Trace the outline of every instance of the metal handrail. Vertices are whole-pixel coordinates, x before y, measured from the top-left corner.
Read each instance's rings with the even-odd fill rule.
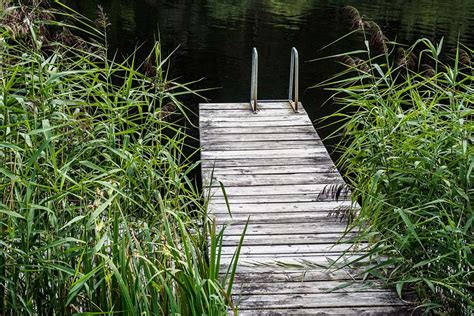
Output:
[[[258,74],[258,53],[256,48],[254,47],[252,51],[252,65],[251,82],[251,86],[250,103],[252,110],[256,114],[258,110],[257,97]]]
[[[298,113],[299,91],[299,58],[297,49],[294,46],[291,50],[290,76],[289,83],[289,95],[288,99],[290,104],[293,108],[294,112]],[[294,93],[294,99],[292,98]]]
[[[297,49],[294,47],[292,47],[291,52],[290,72],[289,85],[289,92],[288,101],[293,109],[295,113],[298,113],[299,99],[299,57]],[[257,113],[259,109],[258,108],[258,100],[257,96],[258,82],[258,53],[256,48],[254,47],[252,51],[252,59],[251,82],[250,105],[253,113]],[[260,100],[261,103],[265,101]]]

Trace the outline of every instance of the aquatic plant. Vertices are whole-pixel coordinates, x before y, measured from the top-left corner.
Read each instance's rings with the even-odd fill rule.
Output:
[[[366,17],[361,15],[359,11],[355,7],[349,6],[344,6],[341,10],[343,16],[351,25],[351,29],[357,31],[362,31],[364,35],[368,35],[367,43],[374,53],[379,54],[388,54],[388,49],[387,45],[388,39],[384,34],[381,29],[379,25],[375,22],[366,18]]]
[[[199,192],[189,175],[197,164],[187,159],[184,153],[186,130],[169,119],[170,112],[182,112],[184,106],[178,99],[179,95],[195,93],[189,86],[169,79],[167,73],[169,57],[163,57],[158,42],[149,56],[155,72],[143,74],[133,54],[120,62],[108,56],[105,29],[97,29],[92,22],[74,12],[56,11],[48,7],[32,6],[7,7],[0,15],[0,306],[1,314],[63,315],[75,313],[149,315],[223,315],[232,307],[231,293],[234,263],[220,279],[219,262],[223,231],[219,231],[207,215],[206,197]],[[102,27],[106,28],[107,22],[102,14]],[[78,39],[73,46],[67,39]]]
[[[394,287],[402,298],[406,292],[416,292],[418,307],[425,312],[471,315],[474,311],[472,285],[474,262],[473,211],[474,127],[473,68],[469,61],[472,49],[458,47],[451,56],[443,56],[443,43],[435,44],[426,39],[422,39],[406,49],[395,46],[387,57],[373,56],[370,50],[365,51],[364,64],[368,69],[360,69],[360,62],[355,62],[353,54],[339,59],[348,69],[319,85],[333,92],[331,99],[341,109],[331,116],[342,124],[335,133],[343,139],[338,149],[342,154],[339,165],[353,193],[353,201],[360,204],[360,209],[354,212],[350,227],[361,232],[356,241],[369,241],[371,245],[367,258],[371,259],[366,268],[365,273],[382,279],[389,285]]]
[[[354,29],[363,29],[365,24],[366,24],[360,13],[358,9],[352,6],[346,6],[341,9],[341,11],[343,15],[351,24],[351,28]]]

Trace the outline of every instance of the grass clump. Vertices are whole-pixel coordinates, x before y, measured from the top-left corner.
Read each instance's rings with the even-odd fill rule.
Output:
[[[390,43],[388,52],[376,56],[370,40],[365,39],[366,51],[341,58],[348,69],[322,85],[334,92],[333,101],[342,109],[331,117],[340,120],[341,126],[336,133],[342,136],[340,166],[353,193],[353,201],[360,203],[360,209],[355,213],[351,226],[360,230],[360,240],[369,240],[372,246],[369,256],[374,259],[367,267],[366,273],[382,278],[402,296],[409,291],[414,291],[418,296],[417,305],[426,312],[471,315],[474,311],[472,286],[474,262],[473,212],[474,126],[474,73],[470,58],[473,50],[459,47],[445,54],[442,42],[436,45],[424,38],[411,47]]]
[[[133,55],[120,62],[107,57],[106,30],[107,23],[104,15],[98,22],[100,29],[81,16],[36,5],[32,6],[7,7],[1,12],[0,31],[0,309],[2,314],[59,315],[78,313],[148,315],[178,314],[185,315],[223,315],[231,303],[229,290],[218,278],[220,235],[207,219],[206,205],[189,175],[195,166],[183,153],[186,135],[184,130],[170,121],[168,112],[163,115],[162,108],[172,103],[179,109],[183,107],[176,96],[195,92],[167,77],[167,58],[163,58],[158,43],[146,63],[154,70],[152,76],[141,73]],[[212,245],[210,262],[207,244],[208,234]]]

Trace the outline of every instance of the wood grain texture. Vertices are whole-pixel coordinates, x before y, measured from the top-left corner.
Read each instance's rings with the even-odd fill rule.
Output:
[[[219,186],[219,182],[222,182],[226,187],[241,186],[258,186],[279,185],[283,184],[288,185],[301,185],[322,184],[326,184],[340,180],[340,174],[333,172],[328,172],[326,173],[319,173],[285,174],[263,175],[214,175],[212,183],[209,183],[213,186]],[[210,179],[210,173],[203,172],[203,176],[207,179]]]
[[[245,116],[247,117],[237,116],[233,116],[225,115],[218,117],[210,115],[205,115],[200,117],[201,124],[207,123],[224,122],[244,122],[242,121],[251,122],[285,122],[293,120],[308,122],[311,122],[309,118],[304,115],[300,115],[295,118],[294,113],[291,112],[286,115],[275,116],[261,115]],[[205,114],[204,111],[201,111],[202,114]]]
[[[322,192],[332,184],[344,184],[341,178],[336,181],[330,180],[324,183],[306,184],[284,184],[276,185],[278,184],[246,185],[227,185],[225,188],[226,195],[230,197],[235,196],[257,196],[262,195],[266,196],[275,195],[284,195],[288,194],[296,196],[299,194],[311,194],[316,197],[320,196]],[[219,188],[215,189],[211,188],[211,192],[216,198],[224,195],[223,191]]]
[[[207,142],[217,141],[226,142],[243,141],[248,142],[271,141],[284,141],[307,140],[320,140],[319,136],[313,133],[309,132],[300,133],[296,134],[292,133],[284,133],[279,130],[277,132],[271,133],[265,133],[251,134],[247,133],[243,134],[223,134],[217,133],[211,134],[202,132],[200,140],[201,144],[205,146]]]
[[[257,141],[252,142],[246,141],[220,141],[218,140],[213,142],[201,143],[201,148],[204,150],[214,151],[237,150],[247,150],[262,149],[266,148],[271,149],[287,149],[308,148],[316,146],[322,146],[322,141],[314,139],[302,140],[296,140],[290,140],[282,141],[284,140]]]
[[[232,215],[236,215],[245,214],[250,216],[255,214],[262,215],[265,213],[272,213],[268,216],[273,216],[277,213],[301,213],[305,212],[314,213],[317,217],[319,212],[325,215],[337,214],[339,211],[354,207],[352,201],[328,201],[326,202],[312,202],[290,203],[277,203],[251,204],[240,204],[234,203],[230,206]],[[209,205],[209,209],[212,214],[229,214],[226,205],[210,203]]]
[[[399,299],[394,292],[381,292],[376,292],[335,293],[290,294],[260,295],[247,295],[240,297],[239,309],[265,309],[270,308],[274,309],[283,308],[318,308],[339,307],[342,305],[346,307],[368,307],[373,306],[377,307],[392,306],[402,306],[406,304]]]
[[[294,126],[274,126],[262,127],[258,126],[244,127],[225,127],[217,129],[201,129],[199,134],[203,137],[206,137],[206,135],[212,135],[218,139],[219,139],[219,135],[230,134],[245,135],[249,135],[248,138],[251,139],[253,134],[264,134],[287,133],[293,135],[293,138],[298,138],[298,134],[311,134],[314,129],[312,125],[296,125]]]
[[[391,316],[409,316],[418,315],[417,313],[413,314],[412,308],[405,306],[385,306],[379,307],[372,306],[368,307],[353,307],[313,308],[291,309],[286,308],[282,309],[245,310],[241,310],[239,313],[240,316],[275,316],[298,315],[327,316],[327,315],[336,316],[372,316],[376,315]]]
[[[347,251],[361,252],[365,250],[366,245],[355,245],[351,243],[333,243],[325,244],[321,243],[303,244],[289,244],[263,245],[246,245],[244,240],[244,244],[241,248],[241,255],[264,255],[268,254],[272,255],[281,254],[292,254],[296,255],[301,254],[316,254],[320,253],[325,254],[339,253]],[[222,254],[226,255],[235,253],[236,248],[235,246],[224,246],[222,249]]]
[[[341,293],[368,292],[387,292],[387,290],[383,288],[383,284],[379,281],[373,281],[365,283],[354,281],[350,281],[344,282],[328,280],[307,281],[293,282],[285,282],[284,280],[279,282],[271,281],[273,282],[246,283],[242,283],[234,285],[234,289],[243,295],[250,294],[268,295],[277,294],[306,294],[329,293]]]
[[[300,282],[331,281],[335,281],[342,285],[356,281],[359,281],[363,279],[362,271],[355,269],[349,269],[327,270],[323,268],[313,268],[301,269],[289,267],[261,266],[255,266],[251,267],[239,267],[235,276],[236,284],[243,283],[278,283],[285,282],[290,283],[295,282],[300,283]],[[373,280],[368,278],[369,287]]]
[[[208,210],[209,216],[215,220],[219,229],[225,229],[222,244],[221,271],[226,271],[232,261],[243,231],[247,226],[235,278],[233,302],[239,306],[241,315],[373,315],[409,313],[410,307],[398,298],[394,291],[384,288],[380,282],[365,278],[355,265],[350,267],[346,266],[352,259],[367,263],[366,250],[370,246],[366,241],[357,239],[357,230],[348,230],[345,220],[349,213],[357,210],[350,198],[350,192],[346,190],[336,197],[334,188],[344,187],[344,182],[301,104],[299,113],[294,113],[288,102],[262,102],[258,114],[251,113],[249,103],[239,103],[209,103],[200,105],[201,170],[204,190],[210,197]]]
[[[334,201],[333,197],[318,193],[319,194],[311,193],[301,193],[297,194],[293,191],[288,193],[281,193],[269,195],[262,195],[240,196],[228,196],[228,200],[233,204],[264,203],[288,203],[311,202]],[[225,200],[223,194],[221,193],[213,196],[212,201],[219,204],[225,204]],[[339,198],[339,200],[350,200],[349,196],[344,196]],[[326,187],[323,184],[322,187]]]
[[[259,111],[257,114],[254,114],[250,111],[246,109],[230,109],[225,111],[216,109],[210,110],[200,110],[199,117],[206,118],[223,118],[231,116],[234,117],[238,117],[243,119],[250,119],[251,115],[256,116],[274,117],[285,116],[305,116],[306,114],[303,110],[298,113],[294,113],[292,109],[283,108],[281,109],[268,109]]]
[[[213,121],[211,120],[205,121],[201,124],[201,128],[208,130],[223,128],[246,128],[250,127],[267,128],[281,127],[302,126],[313,126],[310,120],[303,116],[299,116],[297,120],[277,121],[254,121],[250,120],[240,121],[219,121],[221,120]]]
[[[331,161],[326,159],[321,159],[318,164],[298,165],[291,165],[275,166],[271,165],[253,166],[230,167],[222,168],[202,167],[203,174],[207,172],[210,176],[211,171],[216,175],[228,175],[233,174],[242,175],[249,174],[256,175],[279,174],[290,174],[313,173],[324,173],[335,172],[337,169],[333,166],[330,165]]]
[[[322,253],[306,254],[302,254],[298,255],[290,254],[269,254],[247,255],[241,255],[239,258],[240,271],[251,271],[252,269],[261,265],[272,266],[299,266],[307,268],[312,268],[317,267],[327,269],[335,268],[334,261],[341,259],[341,253],[329,254],[320,254]],[[369,260],[364,257],[363,254],[353,254],[351,255],[345,255],[344,258],[347,263],[353,260],[359,260],[362,262],[368,262]],[[221,263],[222,269],[226,269],[229,265],[233,258],[233,255],[223,255],[221,258]],[[346,266],[340,261],[340,268],[341,267]]]
[[[311,222],[295,223],[290,224],[285,222],[281,223],[268,223],[267,221],[264,223],[257,223],[250,221],[247,230],[247,235],[275,235],[298,234],[309,234],[314,233],[318,234],[325,233],[342,233],[346,231],[346,227],[337,220],[329,220],[325,221],[317,219]],[[218,218],[217,221],[222,226],[226,225],[225,235],[240,235],[243,231],[246,221],[236,222],[238,221],[230,222],[223,220],[224,223],[220,223]]]
[[[208,103],[200,104],[200,111],[211,110],[241,110],[250,111],[251,108],[249,102],[242,102],[238,103]],[[261,112],[268,109],[287,109],[292,111],[291,105],[287,102],[281,102],[277,101],[271,102],[266,101],[262,102],[259,102],[258,107]],[[304,112],[304,108],[303,110],[302,107],[300,112]],[[302,106],[300,102],[298,106]],[[254,115],[256,114],[251,113]]]
[[[221,169],[217,171],[223,173],[225,172],[224,168],[229,168],[236,167],[241,168],[252,167],[252,168],[269,166],[274,167],[289,167],[288,159],[284,158],[268,158],[256,159],[254,158],[250,160],[248,159],[219,159],[201,160],[201,168],[208,169]],[[329,160],[332,163],[328,154],[326,153],[319,153],[313,157],[293,159],[291,162],[291,166],[297,167],[301,166],[314,165],[314,166],[327,163]]]
[[[295,157],[302,158],[310,158],[322,152],[326,152],[325,148],[321,147],[317,147],[313,148],[285,149],[274,149],[266,148],[250,150],[242,150],[212,151],[201,151],[201,159],[246,159],[250,161],[253,159],[258,158],[263,159],[272,157],[273,158],[284,158],[288,159],[287,164],[291,164],[291,159]]]
[[[305,212],[301,213],[269,213],[257,214],[227,213],[214,213],[214,212],[209,215],[215,216],[218,223],[245,223],[248,219],[250,223],[263,223],[267,224],[280,223],[294,224],[303,223],[319,223],[328,222],[335,223],[338,225],[342,225],[340,218],[335,215],[329,214],[324,212],[312,213]]]
[[[339,242],[351,242],[356,236],[355,232],[350,232],[345,235],[342,233],[335,233],[291,234],[269,235],[247,235],[244,240],[243,245],[247,246],[256,245],[254,246],[269,245],[290,245],[313,244],[335,244]],[[222,242],[224,246],[235,246],[239,244],[240,239],[240,235],[225,235]]]

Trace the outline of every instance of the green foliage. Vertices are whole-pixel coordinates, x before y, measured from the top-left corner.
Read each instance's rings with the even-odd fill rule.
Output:
[[[342,127],[336,132],[342,134],[340,166],[353,191],[353,198],[361,207],[351,225],[361,231],[361,240],[368,239],[372,245],[371,257],[375,259],[367,267],[367,273],[383,278],[387,283],[395,287],[400,295],[414,290],[418,297],[418,305],[427,312],[433,311],[454,314],[472,315],[474,308],[472,286],[474,262],[473,212],[474,124],[474,83],[473,69],[468,56],[473,54],[471,50],[458,48],[441,61],[442,43],[434,45],[425,38],[406,50],[398,49],[404,55],[393,58],[395,54],[373,56],[366,51],[366,61],[351,58],[348,69],[325,84],[334,92],[333,100],[344,109],[331,116],[340,120]],[[380,258],[388,258],[380,263]]]
[[[141,73],[133,55],[122,62],[107,58],[106,35],[81,16],[24,6],[3,11],[0,30],[0,311],[5,314],[48,315],[79,313],[149,315],[177,314],[186,315],[222,315],[231,306],[230,291],[225,279],[219,280],[219,263],[222,235],[208,219],[205,200],[194,185],[189,175],[195,166],[183,153],[186,135],[182,128],[170,122],[163,109],[173,103],[179,110],[183,107],[176,96],[194,92],[186,86],[167,79],[167,58],[163,59],[157,43],[148,61],[149,76]],[[88,37],[90,44],[73,35],[75,30]],[[207,243],[209,236],[212,245],[209,259]],[[98,24],[107,27],[107,21],[103,18]],[[58,21],[66,19],[74,24],[68,25]],[[50,18],[42,22],[38,16]]]

